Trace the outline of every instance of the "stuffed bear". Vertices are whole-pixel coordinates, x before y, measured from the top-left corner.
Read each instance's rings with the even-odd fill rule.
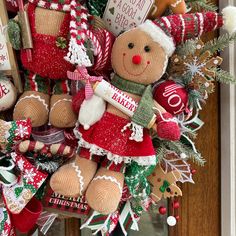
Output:
[[[25,74],[25,91],[19,99],[15,107],[13,115],[14,120],[29,118],[31,119],[33,127],[37,127],[45,124],[49,121],[53,126],[61,128],[74,127],[77,118],[71,107],[71,99],[70,82],[67,78],[67,70],[73,70],[75,64],[79,64],[87,66],[92,66],[91,61],[86,53],[86,49],[84,45],[84,30],[89,29],[89,23],[87,9],[80,4],[79,1],[71,0],[60,1],[56,0],[30,0],[25,7],[29,18],[29,22],[32,38],[33,48],[31,49],[32,61],[28,55],[29,50],[21,49],[21,60],[24,67],[27,70]],[[51,92],[51,85],[55,85],[54,86]]]
[[[61,167],[51,178],[50,183],[51,188],[56,192],[63,195],[72,197],[79,196],[85,193],[86,199],[91,208],[103,214],[109,214],[113,212],[117,209],[122,193],[124,182],[124,175],[126,166],[131,162],[135,162],[140,165],[147,166],[156,164],[156,155],[148,128],[155,114],[155,125],[151,126],[156,130],[158,137],[172,140],[176,140],[180,138],[180,131],[177,123],[170,114],[153,100],[151,85],[162,77],[165,72],[168,62],[168,58],[173,54],[176,45],[188,39],[197,37],[206,32],[211,31],[223,25],[223,16],[213,12],[201,13],[180,15],[173,15],[159,18],[154,21],[149,20],[135,28],[118,36],[113,46],[111,58],[112,58],[112,64],[115,74],[111,80],[112,87],[121,91],[127,96],[138,102],[138,106],[131,118],[117,108],[108,103],[104,114],[101,119],[87,129],[78,124],[74,131],[78,139],[78,154],[74,161]],[[132,134],[133,123],[143,127],[142,135],[142,139],[136,140]],[[200,27],[192,27],[192,25],[198,26]],[[81,96],[79,100],[81,104]]]

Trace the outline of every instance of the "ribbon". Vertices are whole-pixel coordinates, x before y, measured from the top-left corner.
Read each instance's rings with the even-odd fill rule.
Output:
[[[15,163],[7,157],[6,156],[0,159],[0,184],[7,186],[10,186],[15,184],[17,180],[16,170],[15,165]]]
[[[80,80],[78,81],[84,80],[86,81],[85,88],[85,99],[87,100],[91,98],[93,96],[94,92],[92,87],[91,82],[95,82],[97,81],[101,82],[103,78],[102,76],[91,76],[89,75],[87,70],[86,67],[77,67],[77,69],[73,72],[67,71],[67,77],[72,80]]]

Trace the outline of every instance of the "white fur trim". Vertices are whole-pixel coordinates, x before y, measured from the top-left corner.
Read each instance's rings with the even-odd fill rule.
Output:
[[[91,125],[95,124],[95,123],[101,119],[105,111],[106,107],[106,103],[102,98],[97,96],[98,95],[93,95],[92,98],[88,99],[89,100],[84,100],[82,104],[80,109],[79,114],[78,120],[81,125],[83,125],[85,130],[89,129]]]
[[[64,57],[64,59],[73,64],[77,64],[79,66],[83,66],[88,67],[92,66],[92,64],[86,52],[86,48],[81,44],[82,45],[78,45],[76,39],[72,37],[70,40],[69,46],[69,50],[66,57]],[[73,30],[70,31],[73,32]],[[75,33],[77,33],[76,30]]]
[[[154,41],[160,44],[161,46],[165,51],[169,57],[172,55],[175,50],[175,44],[172,37],[169,37],[163,30],[150,20],[146,20],[143,24],[139,25],[138,28],[150,35]]]
[[[232,6],[227,6],[229,7],[225,7],[222,11],[224,23],[224,29],[225,29],[231,34],[235,32],[236,30],[236,7]]]
[[[121,162],[127,163],[131,163],[131,161],[135,161],[136,162],[140,165],[143,166],[156,165],[156,157],[155,155],[145,156],[131,156],[133,157],[125,156],[120,156],[112,153],[106,150],[101,148],[98,146],[94,144],[89,143],[83,139],[81,134],[78,130],[78,126],[74,129],[74,133],[78,140],[78,145],[79,147],[83,147],[87,149],[89,149],[90,153],[93,154],[102,156],[106,155],[108,160],[112,161],[116,164],[123,163]]]
[[[97,176],[91,181],[102,180],[108,180],[114,183],[118,186],[120,193],[121,195],[122,193],[122,187],[120,183],[119,183],[115,177],[103,175],[104,176]]]

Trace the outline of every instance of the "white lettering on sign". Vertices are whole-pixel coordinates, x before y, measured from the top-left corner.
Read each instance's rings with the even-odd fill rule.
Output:
[[[0,71],[11,70],[11,67],[9,57],[7,46],[7,44],[4,33],[4,26],[2,24],[1,17],[0,20]]]
[[[163,94],[164,97],[168,97],[168,105],[171,107],[176,108],[179,110],[173,111],[175,115],[176,114],[184,110],[185,106],[185,105],[182,100],[182,99],[177,92],[177,88],[178,89],[182,87],[176,84],[171,84],[173,85],[166,86],[165,90]],[[179,105],[181,107],[178,109]]]
[[[114,106],[118,109],[123,112],[130,117],[132,117],[136,109],[137,109],[138,103],[129,96],[114,86],[104,80],[101,80],[103,81],[97,83],[97,85],[94,90],[95,94],[101,97],[109,103]]]
[[[134,27],[144,22],[154,2],[154,0],[109,0],[106,7],[103,17],[103,19],[108,29],[112,32],[117,36],[118,35],[123,31],[125,31]]]

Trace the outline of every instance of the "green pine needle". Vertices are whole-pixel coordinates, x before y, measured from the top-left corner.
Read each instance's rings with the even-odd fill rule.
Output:
[[[198,40],[199,39],[194,39],[196,40],[188,40],[184,43],[178,46],[177,47],[175,53],[179,55],[180,56],[186,56],[192,54],[194,54],[195,53]]]
[[[195,153],[192,148],[188,146],[180,141],[175,141],[161,140],[156,137],[153,141],[154,141],[156,145],[154,145],[156,149],[156,152],[158,159],[159,164],[163,158],[169,151],[174,152],[178,155],[180,155],[183,153],[185,153],[187,157],[187,159],[191,159],[192,161],[200,166],[204,166],[204,165],[206,161],[201,155],[200,153]]]
[[[218,9],[218,7],[209,1],[207,0],[187,0],[186,2],[188,7],[191,8],[192,8],[196,11],[200,11],[204,10],[209,11],[217,11]]]
[[[211,69],[215,72],[215,80],[221,83],[229,84],[231,83],[236,84],[236,78],[230,74],[230,73],[219,68],[213,68],[215,69]]]
[[[207,42],[204,46],[201,52],[201,54],[202,54],[207,51],[209,51],[213,54],[217,52],[219,52],[223,50],[227,47],[229,46],[229,44],[235,41],[236,41],[236,33],[234,33],[231,35],[230,35],[227,33],[225,34]]]

